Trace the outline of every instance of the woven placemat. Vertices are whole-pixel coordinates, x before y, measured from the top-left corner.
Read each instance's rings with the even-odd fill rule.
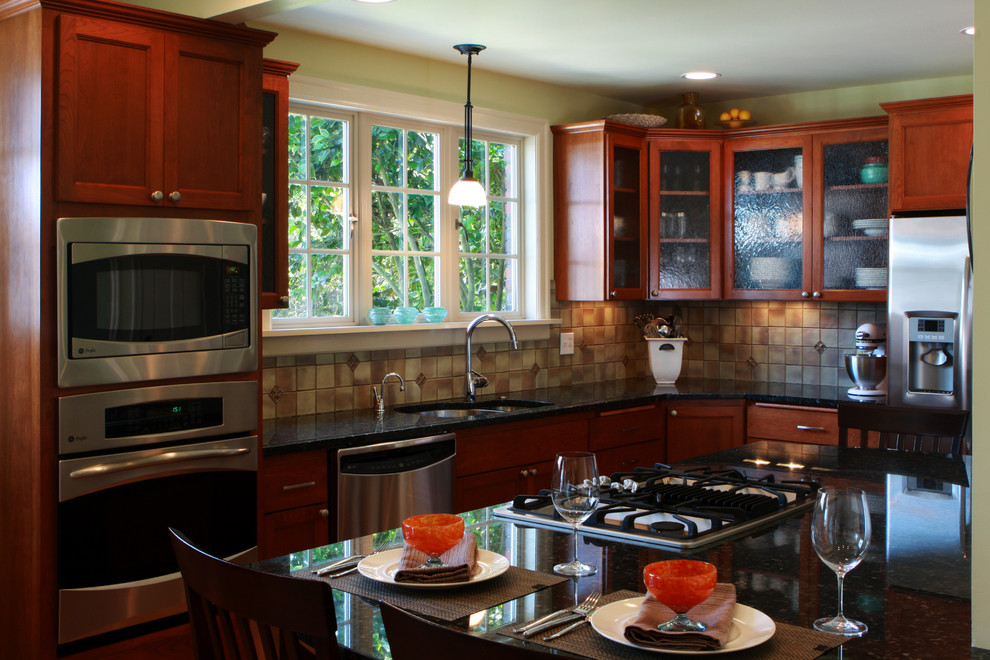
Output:
[[[776,631],[772,638],[759,646],[731,653],[732,660],[812,660],[844,642],[847,638],[775,621]],[[519,639],[525,639],[538,645],[600,660],[614,660],[618,658],[636,660],[656,660],[658,653],[641,650],[626,646],[600,636],[589,625],[585,625],[564,636],[549,642],[543,642],[542,637],[556,631],[551,629],[527,639],[511,632],[512,628],[520,625],[516,623],[497,630],[499,634]],[[601,605],[624,599],[643,595],[632,591],[618,591],[601,598]]]
[[[417,588],[380,582],[356,573],[339,578],[322,578],[315,575],[309,570],[294,572],[293,576],[326,581],[335,589],[376,601],[386,601],[398,607],[446,621],[451,621],[566,581],[565,577],[510,566],[506,573],[477,584],[446,588]]]

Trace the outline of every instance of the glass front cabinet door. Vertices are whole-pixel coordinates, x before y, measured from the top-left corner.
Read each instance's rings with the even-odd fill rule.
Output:
[[[812,135],[787,136],[730,140],[726,144],[725,168],[732,178],[725,195],[729,213],[726,245],[727,267],[724,271],[726,297],[754,299],[798,299],[813,297],[811,269],[812,251],[812,229],[808,211],[811,207],[811,172],[805,168],[805,159],[810,160]]]
[[[817,240],[821,245],[815,251],[823,256],[815,262],[815,279],[825,299],[876,301],[885,301],[887,284],[888,178],[888,144],[886,128],[878,128],[816,135],[814,141],[814,157],[816,169],[822,173],[815,186],[821,188],[814,201]]]
[[[653,140],[650,145],[650,236],[649,299],[718,299],[721,289],[720,274],[721,180],[721,140],[715,138],[710,140]]]

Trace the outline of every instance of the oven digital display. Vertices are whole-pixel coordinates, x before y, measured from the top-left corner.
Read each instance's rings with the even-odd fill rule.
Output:
[[[223,397],[200,398],[167,400],[107,408],[105,412],[105,438],[117,438],[166,433],[218,426],[223,423]]]

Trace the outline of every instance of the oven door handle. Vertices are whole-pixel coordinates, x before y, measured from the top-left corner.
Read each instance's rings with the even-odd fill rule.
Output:
[[[75,479],[98,476],[111,473],[144,468],[151,466],[195,460],[236,456],[250,453],[251,448],[241,447],[242,448],[186,450],[166,452],[152,456],[122,461],[96,464],[75,470],[69,473],[69,477]]]

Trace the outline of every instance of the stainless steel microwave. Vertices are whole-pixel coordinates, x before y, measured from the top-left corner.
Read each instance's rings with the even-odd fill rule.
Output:
[[[257,312],[257,230],[253,224],[210,220],[162,218],[99,218],[60,218],[57,223],[58,340],[58,385],[64,387],[134,382],[251,371],[258,365]]]

